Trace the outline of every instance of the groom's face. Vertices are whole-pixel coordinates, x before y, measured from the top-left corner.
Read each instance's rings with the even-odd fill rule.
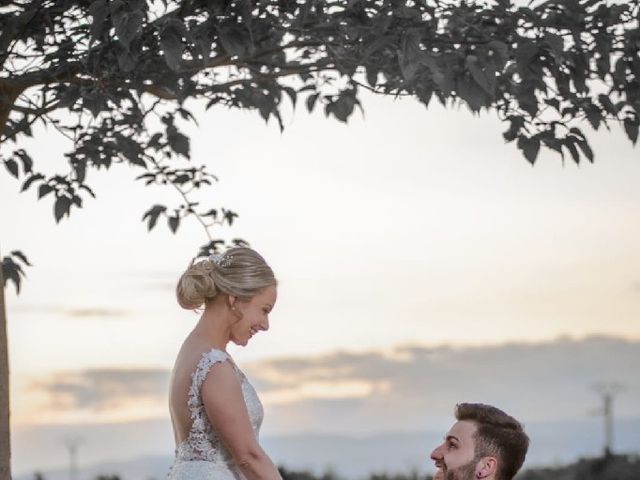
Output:
[[[446,435],[443,443],[431,452],[431,457],[438,469],[435,480],[471,480],[475,478],[475,470],[477,462],[475,458],[475,441],[474,436],[478,427],[473,422],[465,421],[458,421],[452,427]]]

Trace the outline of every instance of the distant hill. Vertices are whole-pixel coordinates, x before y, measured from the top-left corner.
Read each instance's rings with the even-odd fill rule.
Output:
[[[615,455],[607,458],[599,458],[581,459],[574,463],[558,467],[526,469],[516,476],[516,480],[640,480],[640,455]],[[168,464],[167,457],[150,457],[131,462],[126,467],[127,474],[122,476],[112,472],[120,470],[125,466],[116,464],[108,465],[97,465],[90,471],[85,471],[83,478],[94,480],[100,476],[114,480],[160,480],[165,477]],[[320,474],[315,474],[308,471],[289,469],[281,466],[280,470],[284,480],[341,480],[345,478],[330,470]],[[432,476],[428,474],[421,474],[416,471],[409,470],[405,472],[387,473],[376,473],[363,478],[363,480],[432,480]],[[67,472],[53,472],[39,477],[34,475],[17,477],[16,480],[59,480],[67,478]],[[150,469],[151,464],[154,468]]]
[[[399,476],[414,472],[423,478],[434,471],[429,456],[431,450],[441,442],[443,432],[400,432],[364,436],[330,435],[326,434],[265,437],[261,443],[274,461],[292,471],[305,472],[321,477],[323,473],[334,472],[339,478],[353,480],[369,478],[373,474]],[[601,421],[595,419],[586,421],[542,423],[526,425],[533,442],[524,467],[533,472],[550,472],[554,469],[536,469],[540,467],[568,465],[582,457],[594,457],[599,455],[602,440]],[[143,455],[79,465],[79,480],[91,480],[101,474],[117,474],[124,480],[138,480],[161,479],[165,477],[172,460],[172,452],[165,451]],[[625,419],[617,422],[615,447],[618,452],[640,453],[640,419]],[[34,480],[33,471],[42,471],[46,480],[69,480],[67,468],[39,468],[35,463],[32,470],[15,473],[14,480]],[[533,476],[518,480],[575,480],[569,477]],[[110,440],[104,445],[110,445],[116,435],[102,437]],[[149,438],[150,444],[154,437],[141,433],[140,437]],[[66,465],[64,455],[58,465]],[[581,477],[576,480],[589,480],[589,477]],[[640,480],[640,474],[632,479]]]
[[[640,479],[640,456],[636,455],[631,456],[627,455],[617,455],[605,458],[582,459],[572,464],[560,467],[548,468],[528,469],[516,477],[516,480],[636,480]]]

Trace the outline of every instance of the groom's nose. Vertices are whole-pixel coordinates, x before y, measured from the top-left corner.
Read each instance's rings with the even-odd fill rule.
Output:
[[[433,450],[430,455],[430,458],[437,463],[438,462],[440,462],[443,458],[442,450],[443,446],[444,445],[440,445]]]

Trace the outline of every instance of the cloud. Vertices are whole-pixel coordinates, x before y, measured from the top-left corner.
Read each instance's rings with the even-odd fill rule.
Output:
[[[105,317],[122,317],[126,315],[126,312],[122,310],[111,309],[101,308],[78,308],[74,309],[64,309],[60,312],[69,316],[78,318]]]
[[[377,432],[429,430],[449,428],[455,403],[466,401],[488,403],[498,406],[526,423],[587,419],[602,405],[602,397],[593,387],[603,381],[620,383],[626,388],[616,396],[614,407],[617,418],[640,416],[640,380],[636,369],[640,362],[640,341],[605,337],[592,337],[578,340],[565,338],[543,343],[513,343],[487,347],[465,347],[405,345],[387,351],[337,352],[324,355],[274,358],[241,366],[258,392],[266,409],[265,426],[270,434],[289,434],[312,432],[363,435]],[[31,386],[43,400],[42,415],[62,421],[74,422],[94,420],[119,421],[166,416],[169,373],[166,369],[90,369],[77,372],[60,372]]]
[[[97,307],[76,307],[70,308],[57,305],[21,305],[14,307],[14,311],[28,313],[39,313],[54,314],[74,318],[121,318],[127,316],[129,312],[125,310]]]
[[[91,369],[78,372],[67,372],[54,374],[49,378],[32,384],[30,388],[47,394],[49,407],[55,409],[62,409],[70,411],[77,410],[105,411],[112,410],[136,403],[145,404],[152,402],[161,402],[166,405],[169,377],[169,372],[164,369]]]
[[[640,416],[640,378],[637,374],[637,367],[640,363],[640,342],[606,337],[592,337],[580,340],[565,338],[543,343],[512,343],[498,346],[457,348],[447,347],[402,346],[386,353],[373,351],[360,353],[337,352],[333,354],[313,357],[288,357],[253,364],[247,370],[267,405],[267,414],[276,417],[270,422],[278,430],[310,430],[348,432],[368,432],[385,430],[426,428],[434,423],[443,424],[450,420],[454,405],[459,402],[470,401],[495,404],[525,421],[552,421],[558,419],[585,418],[600,405],[601,399],[593,387],[604,380],[622,384],[627,388],[616,399],[616,414],[624,416]]]

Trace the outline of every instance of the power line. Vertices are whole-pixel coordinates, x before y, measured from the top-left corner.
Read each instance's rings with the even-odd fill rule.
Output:
[[[84,441],[79,437],[69,437],[64,440],[64,443],[67,448],[69,455],[69,480],[77,480],[78,475],[78,464],[77,460],[78,452],[78,446]]]
[[[603,455],[606,457],[610,457],[613,453],[614,429],[614,420],[613,405],[615,397],[618,393],[624,390],[624,386],[618,383],[612,382],[601,382],[592,387],[593,390],[600,394],[603,404],[602,409],[597,410],[596,414],[604,416],[604,436],[605,440],[603,450]]]

